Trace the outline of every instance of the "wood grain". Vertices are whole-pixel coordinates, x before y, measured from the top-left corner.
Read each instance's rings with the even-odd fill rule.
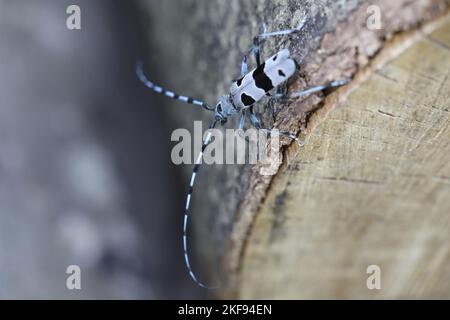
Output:
[[[345,101],[329,112],[320,124],[306,136],[306,146],[298,151],[294,145],[289,148],[290,163],[282,167],[274,179],[252,226],[244,249],[238,278],[237,297],[249,299],[260,298],[450,298],[450,32],[450,20],[447,19],[439,28],[430,34],[423,34],[405,51],[380,69],[375,71],[350,94]],[[381,290],[369,290],[366,285],[368,265],[378,265],[381,269]]]
[[[419,37],[414,32],[448,12],[450,0],[338,0],[265,0],[199,1],[195,0],[175,1],[140,1],[147,30],[146,34],[149,47],[148,76],[156,82],[180,93],[185,93],[215,104],[218,97],[228,91],[231,80],[238,77],[243,52],[249,49],[253,37],[265,21],[269,30],[278,30],[295,26],[306,16],[306,23],[300,34],[285,38],[273,39],[265,43],[262,57],[267,57],[282,48],[288,48],[299,65],[299,76],[292,79],[288,89],[292,92],[340,78],[357,76],[352,82],[351,87],[356,87],[372,73],[374,60],[382,60],[385,47],[395,38],[404,36],[409,40],[401,45],[395,45],[386,57],[386,61],[396,56]],[[192,263],[202,279],[209,283],[223,282],[225,288],[212,292],[213,296],[226,297],[246,296],[237,284],[242,283],[246,274],[243,258],[247,259],[252,245],[247,236],[265,230],[253,229],[256,217],[265,215],[260,209],[267,197],[271,198],[272,185],[288,172],[286,168],[277,176],[266,176],[261,173],[261,165],[214,165],[201,167],[192,201],[191,240]],[[341,95],[326,93],[312,95],[303,99],[275,104],[275,117],[262,102],[257,111],[265,126],[298,133],[305,127],[307,134],[314,131],[340,101]],[[161,98],[173,128],[181,127],[192,130],[194,120],[203,119],[205,128],[211,120],[211,114]],[[382,28],[377,31],[367,27],[368,7],[373,5],[379,6],[382,19]],[[282,163],[288,162],[298,150],[289,147],[290,139],[280,141],[282,150],[289,149]],[[271,269],[264,269],[255,275],[270,278]],[[189,181],[192,166],[185,166],[185,182]],[[230,119],[226,128],[235,127],[238,119]],[[325,140],[327,144],[320,147],[337,148],[331,141]],[[254,290],[258,290],[259,284],[253,280]],[[273,165],[276,173],[280,166]],[[266,297],[263,291],[259,297]],[[290,167],[300,166],[301,162]]]

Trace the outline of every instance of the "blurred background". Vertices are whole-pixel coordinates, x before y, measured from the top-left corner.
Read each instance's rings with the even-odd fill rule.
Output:
[[[135,60],[158,48],[145,48],[142,36],[143,27],[136,1],[104,0],[80,0],[75,2],[82,8],[82,31],[66,29],[66,8],[74,2],[62,0],[0,0],[0,299],[27,298],[100,299],[119,298],[201,298],[205,295],[188,279],[182,257],[181,229],[183,200],[185,185],[179,169],[170,162],[170,133],[176,126],[166,119],[162,109],[168,106],[151,94],[138,82],[134,73]],[[66,290],[66,267],[73,264],[81,266],[81,290]]]

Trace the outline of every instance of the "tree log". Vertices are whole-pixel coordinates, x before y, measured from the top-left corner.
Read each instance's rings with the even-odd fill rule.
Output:
[[[450,253],[449,249],[450,201],[450,108],[450,18],[430,35],[420,35],[407,50],[379,69],[372,69],[367,80],[356,79],[356,88],[343,102],[323,116],[311,118],[305,146],[299,153],[292,146],[287,152],[297,154],[279,172],[273,181],[250,232],[242,260],[238,293],[243,298],[450,298]],[[367,290],[366,279],[370,276],[365,272],[370,265],[377,265],[381,271],[381,290]]]
[[[299,77],[289,84],[290,92],[344,77],[355,78],[348,86],[329,92],[312,95],[303,99],[275,105],[276,115],[273,120],[261,109],[265,122],[279,129],[300,132],[306,143],[303,150],[283,139],[284,161],[275,176],[261,176],[261,166],[204,166],[194,200],[195,251],[198,255],[194,267],[208,266],[205,271],[214,270],[214,261],[221,261],[221,276],[211,274],[212,278],[224,278],[226,284],[218,293],[221,297],[263,298],[448,297],[449,284],[448,218],[449,170],[448,161],[449,147],[449,29],[446,17],[449,2],[444,0],[392,1],[275,1],[254,0],[250,1],[226,1],[141,2],[148,27],[152,79],[178,92],[199,96],[212,104],[229,89],[230,81],[238,76],[240,60],[264,21],[271,31],[296,26],[303,17],[307,17],[306,24],[300,35],[268,42],[264,49],[264,57],[286,46],[300,65]],[[211,120],[212,115],[165,100],[175,126],[191,128],[193,119]],[[380,266],[383,277],[381,290],[368,290],[366,284],[368,265]],[[377,30],[367,28],[368,8],[371,4],[380,9],[382,28]]]

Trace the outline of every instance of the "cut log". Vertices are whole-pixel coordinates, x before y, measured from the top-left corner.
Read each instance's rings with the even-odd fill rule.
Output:
[[[362,83],[340,104],[324,117],[311,119],[314,123],[308,131],[305,147],[299,152],[292,146],[288,153],[295,153],[289,164],[284,166],[275,178],[256,218],[245,246],[239,277],[238,297],[244,298],[450,298],[450,292],[450,63],[450,19],[433,33],[420,37],[402,54],[378,70],[373,70],[368,79]],[[381,290],[369,290],[365,281],[371,276],[365,271],[373,264],[381,269]]]
[[[205,99],[212,104],[229,89],[231,80],[239,76],[240,60],[264,21],[270,30],[294,27],[306,16],[306,25],[300,35],[268,42],[264,49],[264,57],[269,56],[281,48],[288,48],[300,66],[299,77],[288,86],[290,92],[348,76],[356,78],[346,87],[275,106],[275,120],[261,110],[265,123],[285,131],[303,132],[306,145],[302,150],[283,140],[284,160],[279,172],[273,176],[260,175],[261,166],[204,166],[199,177],[200,185],[193,197],[193,228],[196,240],[191,247],[199,256],[194,266],[197,270],[206,265],[211,271],[215,261],[220,261],[226,285],[217,293],[223,297],[258,298],[355,297],[359,295],[389,297],[427,295],[442,296],[445,288],[431,283],[414,291],[403,287],[415,270],[412,266],[422,257],[421,249],[438,241],[442,248],[427,252],[435,271],[443,267],[439,263],[449,256],[442,243],[447,240],[437,229],[444,230],[445,192],[448,196],[448,126],[448,56],[445,30],[432,33],[447,12],[449,4],[447,0],[353,1],[281,1],[253,0],[244,2],[232,1],[181,1],[176,5],[172,2],[142,2],[146,20],[149,24],[148,35],[155,67],[152,79],[177,91]],[[168,101],[167,108],[177,126],[192,128],[193,119],[211,120],[211,115]],[[365,270],[369,264],[379,265],[384,276],[383,285],[395,278],[405,277],[393,290],[367,291]],[[377,7],[381,15],[381,29],[374,30],[368,27],[371,5]],[[436,230],[421,224],[422,232],[417,227],[425,218],[419,214],[423,208],[414,204],[427,204],[429,219],[437,223]],[[327,268],[321,276],[320,266]],[[186,180],[190,169],[187,165]],[[385,245],[392,246],[392,253]],[[410,283],[412,289],[418,283]]]

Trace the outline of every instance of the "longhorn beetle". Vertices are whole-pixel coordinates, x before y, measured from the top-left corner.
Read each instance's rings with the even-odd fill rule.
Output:
[[[214,113],[214,118],[205,139],[203,140],[202,147],[194,166],[186,198],[186,204],[184,213],[183,236],[184,259],[189,275],[195,283],[204,288],[213,289],[199,281],[190,264],[187,240],[187,230],[191,198],[196,177],[200,167],[205,149],[211,141],[211,130],[219,124],[224,125],[229,118],[240,114],[238,129],[243,129],[247,115],[253,126],[270,134],[272,129],[263,128],[252,107],[264,97],[269,96],[271,100],[286,97],[281,93],[271,93],[272,89],[276,88],[287,81],[296,72],[296,63],[290,56],[289,49],[283,49],[262,63],[260,58],[261,46],[266,39],[272,37],[291,35],[300,31],[304,24],[304,19],[297,28],[271,32],[267,32],[264,24],[262,33],[254,37],[252,47],[245,53],[241,63],[241,78],[233,82],[229,93],[222,96],[219,101],[214,107],[200,100],[174,93],[159,86],[148,80],[144,73],[142,61],[136,64],[136,73],[139,79],[149,88],[156,92],[177,100],[200,107]],[[342,79],[322,85],[312,87],[303,91],[291,94],[288,98],[297,98],[333,87],[337,87],[348,83],[349,79]],[[296,134],[289,132],[279,132],[279,135],[287,137],[302,145]],[[256,67],[248,73],[248,57],[252,54],[256,62]]]

